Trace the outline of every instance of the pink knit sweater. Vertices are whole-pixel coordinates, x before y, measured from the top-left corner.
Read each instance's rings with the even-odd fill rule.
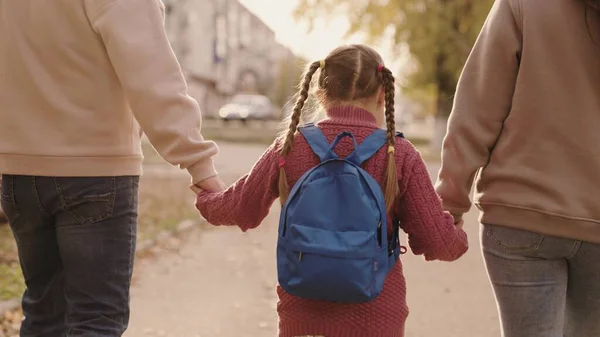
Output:
[[[289,337],[308,335],[322,335],[328,337],[404,337],[404,326],[408,313],[406,301],[406,288],[401,261],[389,273],[380,296],[371,302],[360,304],[345,304],[308,300],[287,294],[282,288],[278,286],[279,337]],[[441,202],[435,192],[426,167],[417,150],[406,140],[398,138],[396,142],[396,156],[400,193],[395,206],[388,218],[400,220],[401,227],[408,235],[410,248],[414,254],[423,255],[426,260],[437,260],[452,261],[463,255],[468,247],[466,233],[454,226],[452,216],[442,211]],[[202,215],[213,225],[239,226],[243,232],[259,226],[268,213],[272,204],[278,197],[279,144],[275,142],[263,155],[250,172],[225,191],[220,193],[203,193],[198,196],[196,206]],[[352,132],[359,143],[378,127],[371,112],[352,107],[337,107],[328,111],[328,118],[318,124],[330,142],[342,131]],[[285,168],[290,187],[308,170],[318,164],[318,159],[302,136],[297,134],[291,152],[287,158]],[[381,185],[384,181],[387,152],[384,147],[363,166]],[[340,142],[335,151],[341,156],[347,156],[352,150],[352,141],[347,138]]]

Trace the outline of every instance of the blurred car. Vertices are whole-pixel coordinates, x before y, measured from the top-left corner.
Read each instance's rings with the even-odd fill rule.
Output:
[[[270,99],[264,95],[252,94],[239,94],[234,96],[230,102],[222,107],[219,111],[219,116],[223,121],[238,120],[244,122],[248,120],[271,120],[277,118],[275,109]]]

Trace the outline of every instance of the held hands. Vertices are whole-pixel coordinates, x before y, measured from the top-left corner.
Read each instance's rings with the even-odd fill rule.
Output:
[[[457,223],[456,221],[454,225],[459,229],[463,229],[464,222],[465,221],[461,219],[460,220],[459,219]]]
[[[220,192],[226,189],[226,184],[222,181],[220,177],[216,176],[204,180],[192,186],[191,188],[194,193],[198,194],[205,191],[208,192]]]
[[[453,217],[454,221],[454,225],[459,229],[463,229],[464,221],[462,215],[451,214]]]

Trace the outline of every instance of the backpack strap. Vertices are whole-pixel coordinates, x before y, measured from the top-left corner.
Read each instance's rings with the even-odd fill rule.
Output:
[[[387,142],[387,131],[382,129],[377,129],[366,138],[363,141],[358,147],[357,152],[361,164],[370,158],[382,148]],[[406,252],[406,247],[400,245],[399,240],[400,240],[399,233],[399,222],[392,219],[393,223],[393,231],[391,240],[388,241],[388,255],[394,262],[399,259],[399,255]],[[403,132],[396,131],[395,137],[404,138]]]
[[[377,129],[361,142],[357,149],[359,165],[360,165],[370,158],[382,148],[386,144],[387,140],[387,132],[382,129]],[[396,137],[405,138],[402,132],[396,131]]]
[[[302,134],[313,151],[320,159],[322,162],[326,160],[330,149],[330,145],[325,136],[320,129],[313,124],[309,124],[298,128],[301,134]]]
[[[374,131],[361,142],[357,149],[358,159],[358,165],[360,165],[370,158],[382,148],[386,143],[387,139],[386,130],[378,129]]]

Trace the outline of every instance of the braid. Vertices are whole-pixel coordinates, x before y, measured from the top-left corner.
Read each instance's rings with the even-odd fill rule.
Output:
[[[320,67],[320,62],[312,62],[308,68],[301,84],[299,93],[290,121],[289,127],[282,145],[281,152],[281,158],[285,157],[291,150],[293,143],[295,133],[300,122],[303,107],[308,98],[311,81],[314,74]],[[279,182],[279,189],[280,201],[283,206],[289,194],[289,188],[285,172],[284,167],[280,167]]]
[[[394,76],[388,68],[384,67],[381,69],[382,75],[382,80],[385,93],[385,114],[387,130],[388,158],[385,186],[385,199],[388,210],[391,209],[399,192],[397,177],[397,172],[395,156],[393,149],[395,145],[396,132],[395,123],[395,114],[394,101],[395,93]]]

